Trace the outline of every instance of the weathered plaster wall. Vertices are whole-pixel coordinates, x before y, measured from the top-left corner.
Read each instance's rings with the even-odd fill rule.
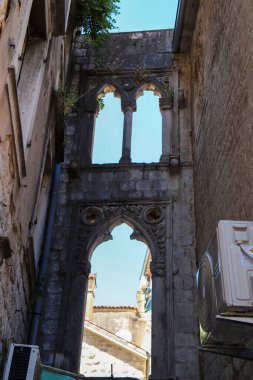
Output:
[[[144,359],[139,358],[131,352],[117,346],[112,343],[102,339],[91,332],[85,331],[84,336],[84,340],[82,348],[82,354],[80,372],[86,376],[109,377],[111,376],[111,363],[113,366],[113,372],[114,376],[123,377],[128,377],[143,378],[143,374],[145,371],[146,364]]]
[[[7,97],[7,90],[3,92],[1,101],[0,123],[1,127],[0,138],[1,170],[0,175],[0,190],[1,194],[0,213],[1,217],[0,228],[0,235],[8,237],[12,251],[11,257],[5,260],[0,268],[1,274],[0,288],[3,293],[1,299],[3,303],[1,310],[2,319],[1,328],[3,328],[1,335],[4,341],[14,340],[18,343],[27,339],[32,301],[31,292],[34,285],[34,258],[28,254],[28,236],[32,229],[36,216],[32,221],[36,199],[38,195],[40,184],[40,177],[44,171],[43,157],[48,143],[47,139],[50,135],[53,140],[52,126],[54,122],[54,112],[49,121],[47,116],[51,98],[52,74],[54,60],[50,56],[47,64],[42,86],[36,90],[40,93],[37,116],[33,126],[33,132],[30,146],[27,150],[26,174],[19,185],[19,177],[14,149],[14,141],[12,125],[12,118]],[[52,44],[57,48],[57,41]],[[52,140],[52,157],[54,149]]]
[[[222,219],[253,220],[252,196],[253,174],[252,170],[253,144],[252,114],[253,108],[252,51],[253,46],[252,35],[253,6],[251,0],[239,1],[214,1],[203,0],[200,4],[193,40],[191,55],[192,67],[192,87],[193,103],[192,116],[195,194],[196,234],[197,251],[198,255],[202,254],[213,235],[218,221]],[[204,380],[214,379],[219,380],[250,379],[253,370],[252,363],[213,354],[201,354],[202,375]]]
[[[113,364],[113,370],[114,376],[130,376],[140,378],[145,377],[148,370],[149,372],[149,360],[147,354],[143,351],[142,355],[146,355],[146,357],[140,357],[137,352],[133,351],[136,345],[146,351],[151,352],[151,313],[142,318],[134,307],[122,307],[95,307],[93,311],[93,318],[89,321],[93,323],[95,329],[98,326],[107,331],[112,332],[111,340],[106,340],[102,335],[97,335],[85,327],[82,348],[80,372],[87,376],[110,376],[111,364]],[[114,335],[123,339],[121,343],[124,345],[125,341],[132,343],[131,351],[127,349],[127,345],[123,347],[116,344],[117,340],[113,340]]]
[[[129,337],[124,338],[128,340],[134,344],[144,349],[149,352],[151,352],[151,314],[146,315],[142,318],[134,307],[132,311],[125,311],[115,308],[116,309],[106,310],[100,309],[99,307],[95,307],[92,322],[113,333],[120,336],[126,331],[130,332]]]
[[[29,100],[24,92],[18,99],[17,93],[19,88],[19,72],[22,71],[21,63],[27,28],[31,13],[32,1],[25,0],[21,2],[7,1],[2,1],[0,8],[0,243],[4,240],[9,242],[10,251],[6,257],[6,245],[0,244],[0,373],[2,362],[5,357],[10,342],[27,343],[28,334],[30,326],[38,260],[41,252],[51,180],[55,159],[55,128],[56,122],[55,111],[52,105],[52,89],[57,83],[61,74],[63,62],[61,53],[64,42],[63,37],[43,36],[43,43],[46,47],[40,57],[40,82],[32,89],[36,102],[32,108],[28,107]],[[30,137],[28,143],[23,145],[22,138],[22,132],[27,125],[20,125],[20,103],[21,99],[30,117]],[[37,207],[41,186],[43,186],[44,196],[43,202],[38,206],[44,209],[43,213]],[[36,74],[37,67],[30,65],[30,71],[26,68],[25,72],[27,81],[31,79],[30,75],[31,69]],[[36,232],[37,246],[33,247],[33,238]],[[3,23],[3,16],[7,8],[7,13]],[[34,249],[37,255],[35,264]],[[51,20],[49,17],[48,24],[49,29]],[[40,22],[43,23],[43,18],[40,13],[41,18]]]

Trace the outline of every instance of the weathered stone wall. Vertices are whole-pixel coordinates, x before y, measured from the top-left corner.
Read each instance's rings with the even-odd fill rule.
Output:
[[[237,0],[230,2],[212,2],[205,0],[200,7],[193,41],[192,58],[193,121],[192,119],[193,132],[195,201],[197,252],[201,254],[214,233],[219,219],[252,219],[252,208],[251,193],[253,181],[252,166],[252,109],[253,105],[252,56],[252,2],[248,0],[241,2]]]
[[[86,70],[106,71],[108,75],[118,74],[119,70],[139,70],[140,74],[144,74],[145,69],[155,68],[157,69],[162,68],[167,69],[172,66],[171,41],[173,36],[173,30],[166,29],[164,30],[146,31],[140,32],[114,33],[105,38],[102,45],[95,47],[86,43],[84,36],[80,36],[75,42],[75,63],[79,65]]]
[[[149,32],[113,34],[98,51],[86,44],[83,36],[77,37],[74,47],[72,80],[81,95],[88,90],[89,95],[82,98],[67,120],[65,139],[65,162],[62,168],[60,189],[57,208],[53,241],[48,272],[47,291],[44,298],[44,309],[39,340],[44,363],[78,371],[78,359],[81,349],[85,293],[89,271],[89,255],[92,249],[87,245],[97,229],[98,241],[102,241],[110,235],[108,230],[101,230],[104,221],[121,223],[124,218],[135,227],[135,233],[138,239],[138,228],[145,233],[141,226],[145,225],[151,236],[150,245],[158,244],[160,248],[153,249],[154,300],[153,320],[154,326],[153,343],[155,347],[152,356],[156,372],[155,377],[176,377],[180,380],[195,380],[199,379],[198,358],[198,333],[196,320],[195,289],[195,268],[193,189],[190,132],[189,86],[190,75],[188,62],[178,60],[172,67],[171,41],[172,31],[153,31]],[[136,92],[146,84],[154,83],[160,91],[163,100],[170,100],[169,95],[174,91],[173,127],[172,136],[172,161],[150,164],[124,164],[92,165],[89,157],[85,156],[92,140],[92,128],[96,111],[96,96],[107,85],[114,85],[121,96],[123,106],[126,102],[134,103]],[[161,227],[158,220],[152,227],[145,224],[145,212],[152,204],[165,215]],[[98,224],[91,226],[85,216],[90,208],[95,215]],[[110,65],[116,58],[113,53],[118,49],[121,60],[110,71]],[[106,54],[105,50],[113,43],[113,49]],[[135,50],[135,46],[142,47],[142,54]],[[159,256],[160,249],[164,252],[165,246],[166,256]],[[169,101],[168,108],[172,109]]]
[[[253,174],[252,170],[253,154],[252,113],[253,107],[252,52],[253,45],[252,36],[253,6],[251,0],[215,1],[203,0],[200,4],[193,40],[191,55],[192,67],[192,88],[193,102],[192,117],[195,197],[196,233],[197,254],[201,255],[206,248],[215,231],[218,221],[222,219],[243,220],[253,220],[252,196]],[[202,353],[201,358],[202,375],[205,380],[214,379],[218,380],[245,379],[250,379],[253,370],[252,363],[218,355]]]

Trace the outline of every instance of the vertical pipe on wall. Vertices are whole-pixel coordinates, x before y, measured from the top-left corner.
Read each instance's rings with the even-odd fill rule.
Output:
[[[29,336],[29,344],[36,344],[37,337],[39,328],[40,318],[42,310],[42,296],[39,295],[44,291],[44,287],[45,279],[47,271],[48,264],[53,230],[54,220],[56,208],[57,198],[60,182],[61,164],[56,164],[52,187],[52,193],[50,201],[49,208],[45,238],[44,246],[42,254],[42,260],[40,265],[39,280],[39,289],[37,289],[38,296],[35,301],[33,309],[31,325]]]

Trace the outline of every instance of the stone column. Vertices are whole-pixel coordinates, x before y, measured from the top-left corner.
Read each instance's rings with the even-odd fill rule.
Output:
[[[87,295],[88,281],[91,265],[89,261],[75,262],[75,268],[72,280],[71,289],[69,295],[69,303],[67,312],[68,316],[67,326],[65,334],[64,351],[63,369],[71,372],[78,373],[80,366],[80,360],[82,347],[84,323],[84,318],[86,299]]]
[[[166,296],[165,273],[165,261],[152,261],[150,267],[152,275],[152,341],[151,348],[152,346],[151,359],[151,379],[154,380],[161,379],[167,380],[168,376],[167,361],[167,345],[166,341],[167,331],[166,303]]]
[[[120,160],[120,163],[127,163],[125,164],[131,163],[131,149],[132,129],[132,124],[133,112],[136,111],[136,102],[126,102],[122,103],[122,110],[124,113],[124,122],[122,152],[122,156]]]
[[[160,98],[159,101],[160,109],[162,116],[162,154],[160,158],[160,162],[168,162],[169,164],[169,157],[172,153],[172,138],[173,116],[173,96],[171,96],[167,98]]]

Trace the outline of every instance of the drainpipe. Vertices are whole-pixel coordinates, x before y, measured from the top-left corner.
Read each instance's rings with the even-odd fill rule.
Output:
[[[175,26],[174,31],[172,46],[173,53],[179,52],[181,39],[182,35],[183,26],[184,22],[187,0],[179,0],[177,11]]]
[[[31,326],[29,334],[29,344],[33,345],[37,344],[36,343],[39,327],[40,319],[42,308],[42,295],[44,292],[45,279],[46,277],[49,258],[52,237],[56,207],[58,191],[59,191],[60,182],[61,164],[56,164],[55,169],[52,187],[52,193],[49,205],[49,211],[47,220],[47,224],[45,236],[45,240],[42,255],[42,260],[40,266],[39,276],[38,283],[39,285],[37,291],[38,295],[36,297],[33,309],[32,316]]]

